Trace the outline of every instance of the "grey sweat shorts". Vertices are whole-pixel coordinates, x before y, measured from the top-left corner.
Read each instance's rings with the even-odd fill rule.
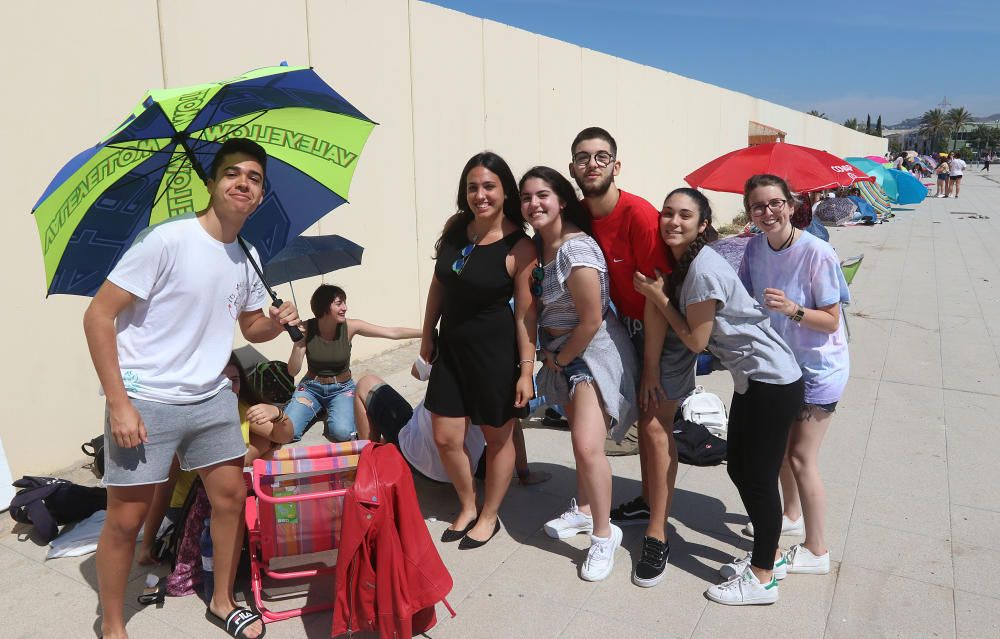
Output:
[[[148,441],[135,448],[120,448],[111,436],[108,410],[105,416],[105,472],[103,484],[109,486],[145,485],[166,482],[175,453],[179,457],[182,470],[192,470],[207,467],[226,461],[245,456],[247,448],[242,435],[236,395],[227,387],[214,396],[192,404],[176,405],[136,399],[131,399],[146,427]]]
[[[681,400],[696,388],[695,375],[697,355],[688,349],[680,339],[676,332],[671,329],[667,332],[660,360],[660,382],[668,400]],[[629,335],[636,352],[639,369],[640,379],[644,360],[644,325],[642,320],[622,316],[621,319]]]

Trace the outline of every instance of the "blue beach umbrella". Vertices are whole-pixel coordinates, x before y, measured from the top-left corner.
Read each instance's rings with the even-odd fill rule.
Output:
[[[928,189],[920,181],[917,177],[908,172],[895,169],[889,169],[888,172],[896,180],[897,194],[896,202],[899,204],[916,204],[921,202],[927,197]]]
[[[868,174],[875,177],[876,182],[893,202],[897,201],[898,197],[898,190],[895,177],[883,166],[871,160],[860,157],[847,157],[846,160],[853,166]]]

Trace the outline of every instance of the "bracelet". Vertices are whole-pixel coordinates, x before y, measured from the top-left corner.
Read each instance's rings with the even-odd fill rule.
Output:
[[[271,419],[271,423],[277,423],[284,420],[286,416],[285,411],[284,413],[283,409],[279,408],[279,412],[278,414],[275,418]]]
[[[533,365],[534,365],[535,361],[534,359],[527,359],[523,360],[519,360],[519,365],[520,366],[526,363]]]
[[[797,304],[796,309],[792,314],[788,316],[793,322],[800,323],[804,316],[805,310],[802,306]]]

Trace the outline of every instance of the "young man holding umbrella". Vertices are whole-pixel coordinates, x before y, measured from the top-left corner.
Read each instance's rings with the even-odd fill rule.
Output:
[[[268,308],[264,288],[236,239],[245,222],[262,201],[267,157],[262,147],[247,139],[230,139],[217,152],[206,184],[210,196],[208,208],[196,214],[180,216],[142,232],[111,272],[84,314],[84,327],[94,365],[107,400],[105,482],[108,487],[107,518],[98,544],[97,563],[103,637],[125,638],[124,593],[138,535],[156,484],[166,481],[172,460],[176,454],[183,468],[198,470],[212,505],[211,533],[215,560],[215,589],[208,607],[234,637],[263,637],[265,630],[258,614],[236,606],[232,592],[243,533],[242,515],[245,498],[242,464],[246,448],[241,434],[236,400],[222,371],[230,355],[235,324],[249,342],[266,342],[300,321],[295,307],[290,302]]]

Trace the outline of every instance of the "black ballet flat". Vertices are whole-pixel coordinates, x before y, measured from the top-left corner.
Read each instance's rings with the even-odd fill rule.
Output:
[[[493,532],[487,539],[482,541],[471,538],[466,535],[461,540],[458,547],[461,550],[466,550],[479,548],[487,544],[492,538],[496,536],[501,529],[501,525],[499,519],[497,519]]]
[[[469,523],[464,529],[458,530],[449,528],[444,530],[439,540],[444,543],[450,543],[462,540],[469,531],[474,527],[478,520],[478,517]]]

